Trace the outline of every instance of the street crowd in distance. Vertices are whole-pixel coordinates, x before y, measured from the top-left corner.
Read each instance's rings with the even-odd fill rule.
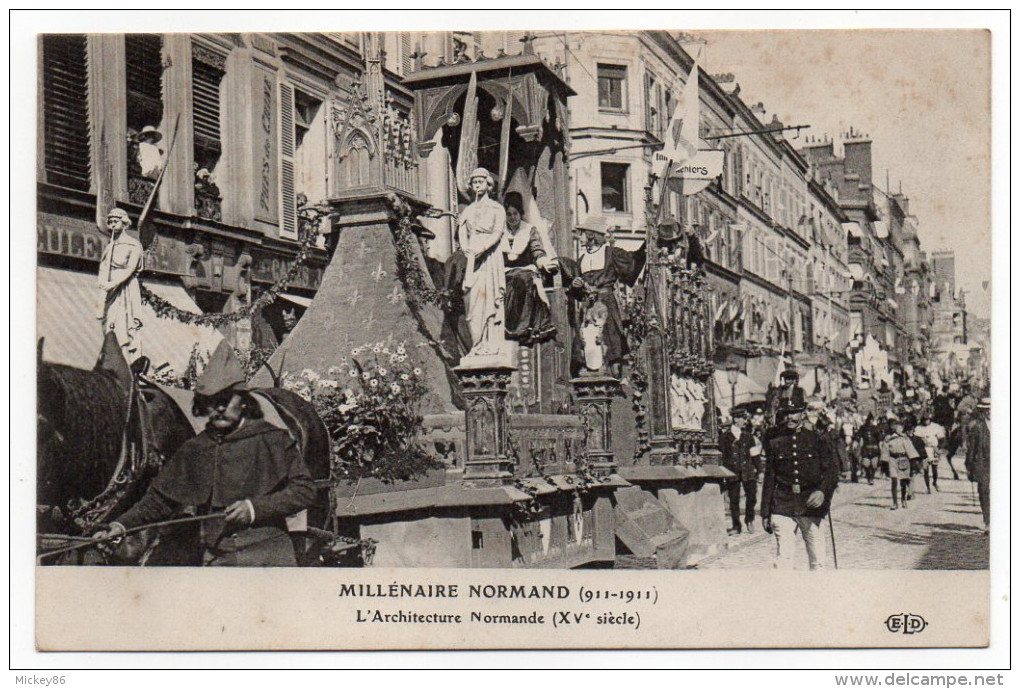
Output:
[[[723,422],[719,441],[723,465],[735,474],[726,485],[731,537],[755,533],[759,491],[761,525],[775,540],[773,567],[791,570],[802,541],[811,570],[825,568],[827,539],[835,546],[830,510],[840,483],[877,485],[888,481],[888,509],[905,510],[941,490],[939,482],[969,480],[981,511],[983,538],[989,535],[990,400],[965,381],[916,391],[912,397],[862,416],[851,399],[828,403],[807,397],[792,366],[781,373],[781,384],[770,389],[767,401],[739,404]],[[943,459],[951,475],[940,475],[939,466]],[[885,521],[894,525],[897,519],[891,517]]]

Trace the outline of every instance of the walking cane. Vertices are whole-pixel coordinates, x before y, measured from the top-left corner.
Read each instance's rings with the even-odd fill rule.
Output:
[[[832,544],[833,555],[834,561],[834,569],[838,569],[838,562],[836,544],[834,533],[833,523],[830,509],[828,513],[828,518],[830,529],[830,536]]]

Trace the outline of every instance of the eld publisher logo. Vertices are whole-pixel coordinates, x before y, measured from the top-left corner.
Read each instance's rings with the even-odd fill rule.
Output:
[[[928,623],[922,616],[908,613],[902,613],[889,616],[885,622],[887,629],[892,633],[915,634],[922,632],[926,628]]]

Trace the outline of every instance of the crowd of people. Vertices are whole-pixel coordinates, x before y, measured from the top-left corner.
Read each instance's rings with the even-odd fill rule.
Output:
[[[881,412],[871,411],[863,416],[849,399],[831,403],[806,397],[794,368],[781,373],[781,384],[771,390],[767,401],[742,404],[730,410],[728,425],[721,430],[719,444],[723,465],[734,474],[726,486],[731,523],[728,534],[754,533],[759,482],[762,484],[760,509],[764,528],[777,537],[776,566],[786,565],[790,547],[777,527],[777,515],[794,518],[807,548],[811,569],[821,568],[824,545],[816,535],[820,520],[826,517],[833,493],[839,481],[870,484],[889,479],[890,510],[908,509],[923,487],[925,493],[939,492],[939,467],[943,458],[955,481],[964,477],[976,485],[986,536],[989,532],[989,397],[980,397],[967,383],[921,395]],[[784,500],[783,491],[795,497],[819,495],[811,504],[797,505],[798,500]],[[965,459],[962,467],[954,463],[962,449]]]

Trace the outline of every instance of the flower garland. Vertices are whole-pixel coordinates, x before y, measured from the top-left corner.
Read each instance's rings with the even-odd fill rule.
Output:
[[[451,295],[450,290],[434,288],[426,278],[417,257],[416,234],[413,228],[416,224],[416,214],[410,205],[395,194],[390,194],[387,199],[398,219],[394,227],[394,235],[398,276],[406,289],[409,299],[416,305],[431,303],[445,310],[449,304]],[[446,213],[431,207],[422,214],[432,218],[442,217]]]
[[[239,311],[225,314],[214,313],[200,314],[178,308],[166,300],[160,297],[143,285],[140,286],[142,301],[153,309],[157,317],[176,320],[185,324],[205,326],[217,328],[235,323],[248,318],[275,302],[281,294],[297,276],[300,269],[307,259],[320,234],[319,225],[324,218],[331,214],[329,206],[321,205],[303,205],[299,210],[299,232],[302,237],[297,254],[283,277],[271,286],[261,291],[258,297],[247,306]]]

